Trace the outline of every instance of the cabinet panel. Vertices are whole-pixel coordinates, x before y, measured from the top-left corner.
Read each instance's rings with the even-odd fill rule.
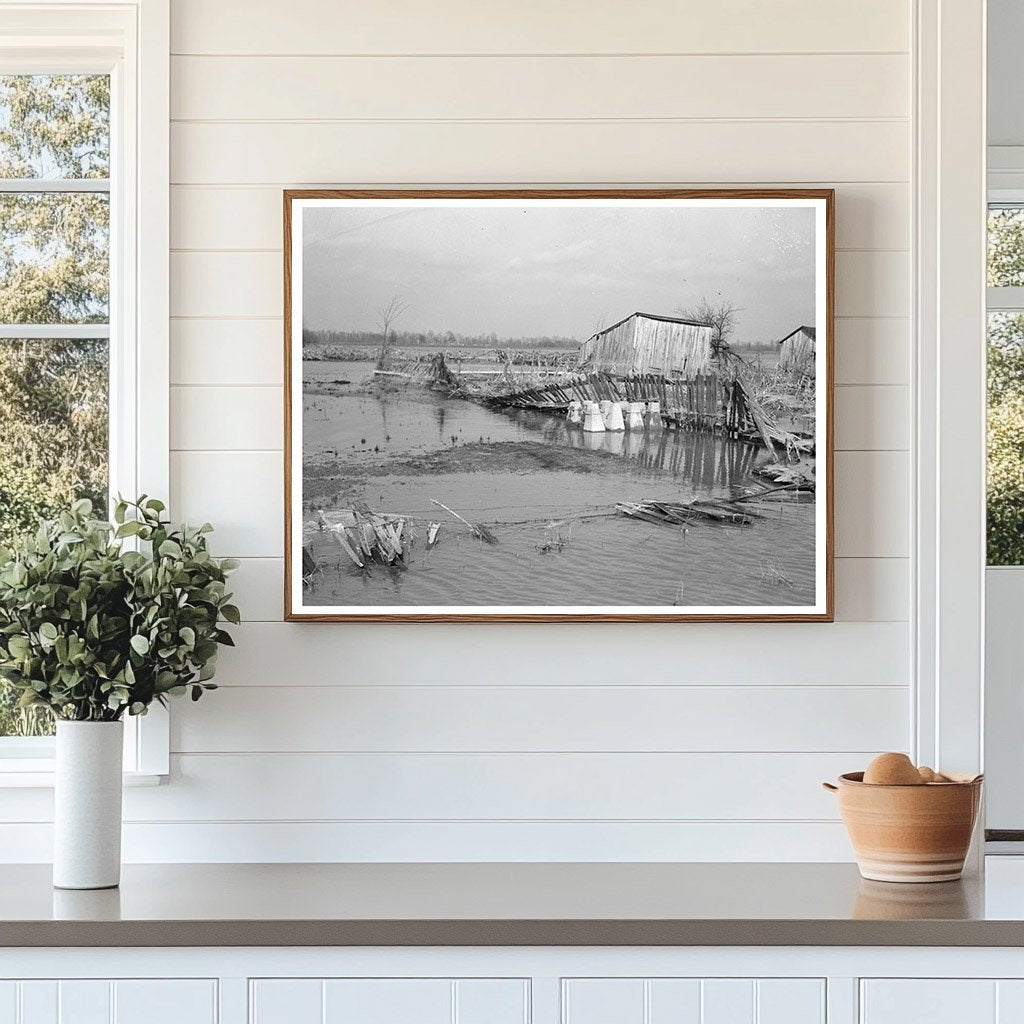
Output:
[[[209,979],[171,980],[148,980],[122,980],[115,983],[113,1024],[184,1024],[217,1024],[217,982]]]
[[[20,1016],[17,1020],[17,1024],[58,1024],[58,983],[54,981],[25,981],[20,984]]]
[[[712,979],[702,982],[702,1011],[701,1024],[754,1024],[754,981],[739,979]]]
[[[259,979],[250,982],[250,1024],[321,1024],[323,1009],[323,982],[319,980]]]
[[[528,1019],[529,983],[524,979],[390,979],[255,979],[250,982],[250,1024],[450,1024],[455,1019],[461,1024],[521,1024]]]
[[[18,990],[17,983],[13,981],[0,981],[0,1024],[16,1024]]]
[[[1018,980],[1010,980],[997,982],[997,1024],[1021,1024],[1024,1020],[1024,981]]]
[[[324,1005],[323,1024],[452,1024],[452,983],[446,980],[375,979],[371,980],[329,980],[324,983]]]
[[[528,982],[520,979],[498,980],[479,980],[473,979],[456,981],[456,1013],[454,1019],[460,1024],[523,1024],[529,1020],[530,987]]]
[[[652,979],[566,979],[563,984],[563,1019],[566,1024],[825,1024],[825,985],[822,979],[690,979],[656,978]]]
[[[702,984],[699,979],[660,978],[651,980],[648,985],[648,1003],[650,1010],[650,1024],[701,1024]]]
[[[823,980],[813,979],[764,979],[756,982],[756,1024],[824,1024],[826,1019],[825,1006],[825,984]]]
[[[640,979],[569,979],[562,982],[563,1024],[644,1024],[644,981]]]
[[[861,1024],[999,1024],[996,1008],[997,983],[990,980],[901,979],[897,980],[870,980],[862,982]]]
[[[33,980],[0,982],[0,1024],[185,1024],[217,1024],[217,982],[211,979],[167,980],[126,980],[90,979],[86,980]],[[293,1016],[289,1024],[300,1024]]]
[[[58,983],[59,1024],[107,1024],[111,1021],[112,983],[106,980],[65,980]]]

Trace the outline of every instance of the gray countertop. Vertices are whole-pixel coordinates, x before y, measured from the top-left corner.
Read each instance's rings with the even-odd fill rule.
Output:
[[[1024,945],[1024,900],[1011,897],[996,911],[980,876],[951,883],[904,885],[863,881],[852,864],[751,864],[456,863],[450,864],[352,864],[128,865],[120,889],[95,892],[53,891],[48,865],[17,865],[0,868],[0,946],[87,946],[698,945]],[[1024,887],[1024,868],[1008,883],[1014,894]]]

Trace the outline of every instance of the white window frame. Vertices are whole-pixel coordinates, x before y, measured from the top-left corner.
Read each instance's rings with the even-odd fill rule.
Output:
[[[115,3],[77,0],[0,0],[0,74],[89,73],[111,75],[110,386],[110,493],[169,497],[169,0],[123,0]],[[167,713],[157,705],[147,715],[126,718],[124,771],[130,780],[144,782],[169,773],[169,723]],[[52,738],[0,738],[0,785],[52,786],[55,755]],[[63,328],[61,337],[98,337],[96,328]],[[44,182],[33,182],[33,190],[47,190]],[[12,330],[0,326],[0,335],[12,336]],[[23,326],[18,328],[18,337],[30,336]]]
[[[990,774],[986,827],[1014,838],[988,842],[985,849],[987,854],[1020,855],[1024,846],[1016,836],[1024,822],[1024,801],[1016,784],[1020,763],[1019,731],[1022,721],[1017,673],[1007,668],[1016,664],[1020,652],[1014,634],[1002,634],[1007,618],[1016,619],[1016,614],[1009,614],[1009,601],[1017,598],[1024,587],[1024,566],[986,566],[989,595],[988,600],[993,626],[987,636],[986,651],[987,667],[986,762]],[[988,170],[988,207],[1024,206],[1024,147],[990,147]],[[986,313],[1024,313],[1024,287],[988,286],[986,290]]]
[[[919,763],[963,771],[979,771],[983,768],[985,503],[985,143],[986,0],[916,0],[915,67],[914,230],[915,419],[912,484],[915,504],[914,551],[914,732],[910,751]]]

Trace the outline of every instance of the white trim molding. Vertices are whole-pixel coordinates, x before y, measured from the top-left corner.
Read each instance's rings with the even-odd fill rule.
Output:
[[[915,166],[917,387],[917,433],[915,441],[916,524],[916,755],[920,763],[969,771],[982,769],[985,525],[985,227],[986,223],[985,122],[986,13],[984,0],[919,0],[917,13]]]

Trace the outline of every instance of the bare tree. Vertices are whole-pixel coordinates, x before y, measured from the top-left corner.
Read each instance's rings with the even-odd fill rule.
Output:
[[[408,304],[403,301],[399,295],[395,294],[386,305],[380,308],[377,313],[378,321],[381,327],[382,338],[377,367],[385,370],[390,358],[390,351],[393,339],[390,332],[393,323],[409,309]]]
[[[721,299],[714,301],[704,297],[691,306],[677,308],[677,315],[681,318],[707,324],[713,327],[712,344],[713,351],[716,357],[729,348],[729,339],[735,328],[737,315],[742,309],[729,300]]]

